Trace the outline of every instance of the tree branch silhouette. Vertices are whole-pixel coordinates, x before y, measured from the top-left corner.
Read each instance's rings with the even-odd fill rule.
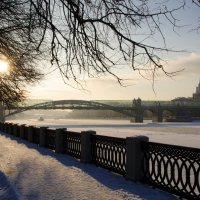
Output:
[[[114,70],[116,66],[123,66],[123,68],[130,68],[141,73],[144,71],[150,72],[154,81],[157,71],[161,70],[168,76],[173,76],[173,73],[168,73],[165,69],[163,65],[161,53],[171,51],[167,46],[165,39],[165,35],[162,30],[163,23],[167,23],[174,31],[178,25],[175,15],[178,11],[185,8],[187,1],[177,1],[176,7],[172,6],[170,0],[153,2],[148,0],[144,1],[134,0],[28,0],[1,0],[0,5],[0,54],[12,62],[15,79],[9,78],[4,82],[9,84],[13,81],[18,93],[22,96],[23,92],[19,90],[24,83],[33,83],[41,78],[41,74],[36,66],[41,59],[49,59],[50,63],[58,68],[61,74],[67,81],[72,80],[78,83],[84,77],[97,77],[102,74],[114,76],[121,85],[123,80]],[[151,39],[158,35],[162,39],[162,43],[153,43]],[[191,0],[195,5],[200,6],[199,0]],[[6,82],[10,79],[10,83]]]

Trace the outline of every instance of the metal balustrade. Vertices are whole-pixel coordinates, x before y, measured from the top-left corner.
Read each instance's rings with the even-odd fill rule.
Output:
[[[44,136],[44,143],[47,148],[54,150],[60,145],[64,147],[64,153],[71,155],[81,160],[81,150],[84,156],[89,149],[92,162],[97,165],[123,175],[127,177],[131,174],[135,174],[139,173],[143,174],[143,182],[159,188],[184,198],[194,200],[200,200],[200,149],[150,142],[141,142],[139,137],[137,142],[128,144],[129,139],[110,137],[109,136],[93,135],[88,136],[88,140],[91,146],[83,142],[87,140],[83,139],[81,144],[81,138],[83,138],[87,135],[80,136],[84,133],[80,133],[63,130],[62,134],[58,133],[56,138],[56,129],[45,129],[44,134],[41,134],[40,129],[35,127],[31,130],[28,126],[24,126],[24,130],[23,139],[27,139],[32,142],[39,144]],[[10,134],[14,134],[15,136],[19,136],[20,126],[7,123],[0,123],[0,130]],[[139,167],[137,172],[133,173],[134,164],[138,165],[137,160],[140,162],[142,157],[141,167]],[[133,144],[141,148],[130,148]],[[134,155],[135,149],[137,149],[138,154]],[[133,155],[135,159],[131,159]],[[85,145],[88,147],[82,146],[80,145]],[[130,163],[129,157],[132,161]]]
[[[184,198],[194,200],[200,199],[200,149],[184,147],[180,146],[163,144],[150,142],[146,143],[142,143],[142,147],[144,155],[144,181],[154,186],[172,193]]]
[[[64,131],[64,152],[67,154],[72,155],[72,156],[77,158],[80,159],[81,155],[81,133],[74,132],[70,131]]]
[[[126,140],[122,138],[109,137],[107,136],[93,135],[92,138],[92,159],[94,163],[110,170],[118,173],[124,175],[126,174]]]

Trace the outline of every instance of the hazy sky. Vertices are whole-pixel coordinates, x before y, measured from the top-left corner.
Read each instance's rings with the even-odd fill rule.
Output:
[[[176,97],[184,96],[187,97],[192,96],[200,79],[200,33],[193,32],[189,31],[197,25],[198,17],[200,12],[200,8],[193,6],[192,5],[190,10],[180,13],[176,17],[182,18],[181,25],[187,25],[176,30],[177,33],[170,31],[173,27],[161,27],[166,37],[167,46],[175,50],[186,50],[187,52],[182,52],[170,54],[162,56],[168,60],[168,64],[165,70],[170,71],[183,70],[172,79],[162,74],[158,77],[154,85],[154,91],[152,88],[152,83],[138,75],[138,73],[125,69],[118,72],[121,76],[133,80],[125,82],[126,87],[121,86],[111,77],[107,77],[96,79],[92,79],[86,80],[85,87],[88,90],[81,90],[75,89],[64,83],[58,72],[51,73],[42,81],[39,84],[29,88],[29,93],[27,97],[37,99],[50,99],[54,100],[65,99],[102,100],[100,99],[113,100],[131,100],[139,97],[145,100],[170,100]]]

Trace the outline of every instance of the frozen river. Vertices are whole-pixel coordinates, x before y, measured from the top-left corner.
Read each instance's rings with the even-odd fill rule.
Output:
[[[67,128],[68,130],[82,132],[80,131],[92,130],[96,131],[97,134],[118,137],[124,137],[122,138],[129,137],[139,135],[143,135],[148,136],[150,141],[171,144],[200,148],[200,121],[195,122],[181,123],[151,123],[149,120],[141,124],[135,123],[131,123],[127,120],[101,120],[71,119],[59,119],[55,120],[49,119],[45,119],[44,121],[40,121],[33,119],[28,120],[13,120],[9,122],[11,122],[20,124],[24,124],[40,126],[47,126],[53,128]]]

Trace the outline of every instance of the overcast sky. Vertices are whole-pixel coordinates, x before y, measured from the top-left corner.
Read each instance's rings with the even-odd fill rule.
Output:
[[[137,72],[134,72],[127,69],[119,72],[123,77],[130,80],[124,82],[125,87],[120,86],[112,77],[104,77],[97,79],[89,79],[83,84],[87,90],[78,90],[64,83],[58,72],[51,73],[42,81],[39,84],[29,88],[28,98],[37,99],[52,99],[50,100],[69,99],[99,100],[103,99],[110,100],[131,100],[139,97],[145,100],[170,100],[177,97],[191,97],[195,91],[200,79],[200,33],[193,32],[189,31],[197,25],[198,15],[200,18],[200,8],[192,6],[190,10],[186,8],[185,12],[178,15],[182,18],[181,24],[186,26],[178,29],[176,34],[175,32],[169,30],[172,28],[163,27],[163,32],[165,33],[166,37],[167,46],[175,50],[186,50],[186,52],[175,53],[162,56],[168,61],[165,69],[170,72],[173,71],[182,70],[175,77],[171,78],[161,74],[156,80],[153,89],[152,86],[152,82],[139,76]]]

